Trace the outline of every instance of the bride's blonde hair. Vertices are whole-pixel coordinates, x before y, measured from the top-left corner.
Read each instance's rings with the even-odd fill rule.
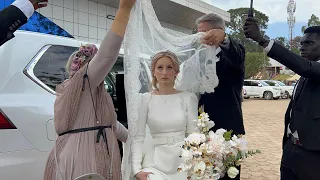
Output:
[[[158,60],[163,57],[167,57],[171,59],[173,64],[173,69],[177,72],[175,73],[179,73],[179,60],[177,56],[172,52],[168,50],[164,51],[162,51],[157,53],[153,56],[151,57],[152,63],[151,61],[152,78],[151,85],[155,90],[159,90],[157,85],[158,83],[156,78],[153,74],[155,70],[155,66]]]

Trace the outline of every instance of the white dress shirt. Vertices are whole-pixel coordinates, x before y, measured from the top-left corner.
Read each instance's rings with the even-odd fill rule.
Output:
[[[298,133],[296,130],[293,134],[289,127],[290,125],[290,124],[289,122],[287,129],[288,129],[287,131],[287,135],[288,137],[291,133],[292,134],[294,138],[299,139]],[[274,40],[270,40],[270,41],[267,47],[264,48],[264,50],[267,54],[270,51],[274,43]],[[297,88],[300,81],[300,78],[298,82],[297,82],[293,91],[292,97],[293,101],[295,96],[296,91],[296,87]],[[290,119],[291,117],[292,108],[290,111]],[[318,61],[316,62],[320,62],[320,60]]]
[[[34,7],[32,3],[28,0],[15,0],[11,5],[15,6],[21,10],[25,15],[27,18],[28,20],[31,17],[35,10],[34,11]]]

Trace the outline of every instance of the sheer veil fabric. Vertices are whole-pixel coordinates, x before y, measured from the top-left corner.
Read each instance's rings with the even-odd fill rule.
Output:
[[[135,6],[132,10],[123,46],[124,50],[124,66],[125,86],[127,106],[127,111],[129,134],[127,143],[124,143],[124,150],[122,162],[122,179],[125,180],[133,179],[133,175],[131,169],[131,159],[130,159],[132,140],[137,131],[138,110],[141,99],[141,93],[147,92],[151,79],[151,73],[150,69],[151,61],[150,57],[160,51],[169,50],[173,52],[179,57],[180,64],[180,72],[176,81],[176,89],[183,91],[189,91],[197,94],[212,93],[219,83],[216,73],[216,63],[218,59],[216,55],[218,51],[215,47],[203,45],[199,42],[204,33],[199,33],[190,35],[177,33],[166,29],[162,27],[156,15],[152,5],[151,0],[137,0]],[[145,139],[150,139],[151,135],[147,131]]]

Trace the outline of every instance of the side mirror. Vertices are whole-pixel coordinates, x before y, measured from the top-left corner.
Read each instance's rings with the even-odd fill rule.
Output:
[[[257,85],[260,87],[262,87],[262,85],[260,84]]]

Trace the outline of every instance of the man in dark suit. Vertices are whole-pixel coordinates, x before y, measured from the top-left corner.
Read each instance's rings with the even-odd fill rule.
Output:
[[[201,95],[199,103],[199,106],[204,105],[204,110],[215,123],[215,125],[212,130],[216,130],[220,128],[223,128],[227,130],[233,130],[234,134],[245,134],[243,122],[242,110],[241,106],[242,102],[242,90],[244,79],[244,73],[245,69],[244,65],[245,55],[245,51],[244,47],[225,35],[225,21],[219,16],[212,13],[200,17],[196,22],[198,26],[198,32],[207,32],[207,35],[203,39],[203,43],[210,45],[214,45],[222,50],[218,54],[219,60],[216,65],[217,75],[219,79],[219,84],[216,88],[214,93],[206,93]],[[240,172],[239,175],[233,180],[240,180]],[[227,175],[223,179],[230,179]]]
[[[307,28],[304,32],[301,42],[301,56],[298,55],[290,51],[272,40],[267,40],[262,37],[257,22],[253,17],[249,17],[246,21],[244,28],[247,37],[252,39],[265,48],[268,56],[276,60],[301,76],[301,77],[296,86],[285,116],[285,127],[283,141],[283,152],[280,170],[281,170],[281,180],[320,180],[320,173],[318,172],[320,168],[320,110],[320,26],[315,26]]]
[[[11,5],[0,11],[0,46],[4,44],[6,42],[14,37],[13,33],[20,27],[27,22],[28,18],[34,13],[34,11],[40,8],[47,6],[47,4],[48,0],[15,0]]]

